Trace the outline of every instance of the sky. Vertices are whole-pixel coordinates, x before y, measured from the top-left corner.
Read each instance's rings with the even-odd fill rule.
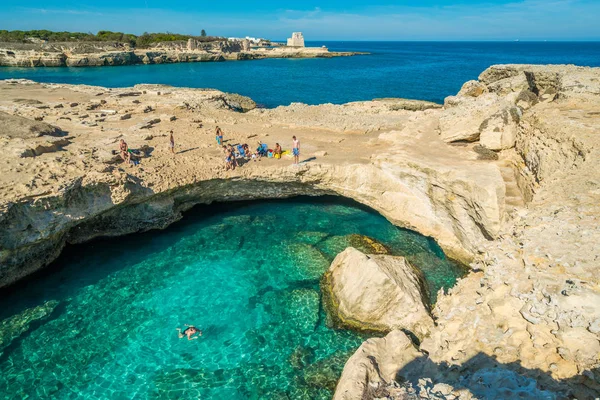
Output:
[[[41,29],[92,32],[110,30],[138,34],[145,32],[172,32],[196,35],[204,28],[209,35],[243,37],[248,36],[282,40],[290,36],[292,31],[302,31],[307,40],[544,40],[600,40],[600,0],[500,0],[496,1],[460,0],[429,0],[409,1],[373,0],[367,1],[345,0],[324,1],[308,0],[291,2],[286,0],[264,0],[256,3],[238,0],[218,1],[149,0],[0,0],[0,29],[15,30]]]

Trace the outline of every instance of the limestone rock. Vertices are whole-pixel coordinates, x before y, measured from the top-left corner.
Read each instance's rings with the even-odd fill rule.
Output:
[[[600,300],[597,245],[600,241],[600,194],[597,162],[600,158],[600,69],[579,66],[493,66],[479,78],[488,91],[474,98],[463,93],[448,98],[444,110],[430,109],[422,111],[392,110],[384,101],[312,106],[296,104],[275,109],[255,109],[242,116],[233,112],[221,91],[175,88],[160,92],[143,89],[138,101],[112,95],[134,89],[105,89],[14,80],[0,82],[0,108],[27,118],[49,120],[70,133],[67,151],[36,155],[38,143],[45,147],[46,137],[0,137],[0,287],[17,281],[55,260],[66,243],[80,243],[99,236],[115,236],[164,227],[181,218],[182,212],[199,203],[328,194],[351,198],[376,210],[397,226],[418,231],[436,240],[447,255],[470,265],[475,270],[439,296],[433,310],[437,324],[420,345],[434,374],[418,371],[409,384],[389,382],[376,388],[378,397],[394,398],[392,392],[429,398],[454,397],[472,387],[480,398],[515,395],[542,398],[551,390],[560,398],[599,398],[599,360]],[[221,167],[222,154],[214,147],[213,124],[219,123],[235,141],[268,135],[286,146],[291,134],[300,134],[307,154],[326,149],[331,155],[297,168],[288,168],[274,160],[251,163],[226,173]],[[466,123],[470,115],[481,122],[513,106],[522,110],[514,148],[497,153],[480,145],[448,145],[440,140],[439,127]],[[314,280],[327,270],[333,257],[348,246],[350,238],[309,234],[293,240],[284,251],[299,261],[299,280]],[[177,143],[200,148],[173,156],[166,149],[166,137],[154,133],[151,141],[143,142],[144,134],[129,134],[127,127],[143,120],[142,106],[149,103],[162,112],[176,115]],[[118,138],[123,136],[134,150],[146,143],[153,157],[138,168],[116,168],[97,162],[103,154],[92,146],[116,150]],[[120,111],[103,131],[62,119],[66,110],[47,107],[59,103],[79,102],[70,116],[82,114],[87,105]],[[295,305],[316,310],[319,305],[317,293],[298,296]],[[298,321],[298,329],[311,333],[319,311],[314,311],[309,319]],[[140,107],[129,122],[115,121],[118,116],[131,112],[132,102]],[[108,107],[97,101],[99,93],[112,98]],[[201,130],[187,122],[200,119],[209,128]],[[313,382],[331,384],[333,374],[317,378]],[[382,132],[364,141],[364,132]],[[25,100],[43,94],[44,102]],[[442,122],[452,112],[461,117]]]
[[[467,387],[473,394],[477,398],[494,400],[515,399],[514,398],[535,400],[540,399],[549,400],[553,400],[557,398],[556,394],[546,390],[539,389],[535,380],[520,375],[510,370],[499,368],[486,368],[475,372],[469,379],[461,382],[461,386]]]
[[[465,141],[474,141],[479,139],[481,132],[481,125],[490,117],[498,113],[507,106],[496,94],[488,93],[477,97],[461,96],[451,97],[445,100],[445,108],[439,120],[439,126],[442,140],[446,142]]]
[[[487,86],[479,81],[472,80],[465,83],[462,87],[457,96],[461,96],[478,97],[483,94],[488,92]]]
[[[351,247],[338,255],[325,275],[322,283],[327,310],[334,324],[360,330],[386,332],[401,328],[409,330],[419,337],[426,336],[434,325],[428,310],[428,298],[423,275],[402,257],[379,255],[368,256]]]
[[[504,109],[485,120],[480,127],[480,144],[489,149],[494,150],[502,150],[511,148],[515,146],[519,122],[522,114],[518,107],[513,106],[509,108]]]
[[[140,129],[149,129],[151,128],[155,125],[161,122],[161,118],[150,118],[132,127],[131,129],[135,130]]]
[[[399,371],[422,356],[408,337],[401,330],[393,330],[383,338],[374,338],[366,340],[346,363],[343,370],[342,375],[337,385],[333,400],[358,400],[369,399],[382,396],[377,394],[387,390],[395,380]]]
[[[522,90],[519,94],[515,100],[515,104],[522,110],[527,110],[539,102],[538,97],[534,93],[529,90]]]
[[[242,112],[247,112],[256,108],[256,104],[251,98],[244,96],[236,94],[227,93],[224,97],[224,100],[226,103],[232,110]]]
[[[42,136],[60,136],[65,135],[60,128],[43,122],[34,121],[17,115],[10,114],[0,111],[0,136],[5,136],[11,138],[21,138],[23,139],[34,138]]]
[[[394,111],[404,110],[409,111],[422,111],[430,109],[438,109],[442,107],[441,105],[437,103],[419,100],[406,99],[400,98],[377,98],[372,101],[382,102],[389,105],[389,110]]]
[[[118,163],[122,161],[122,159],[120,156],[115,150],[101,149],[96,154],[100,161],[101,162],[107,164],[113,164]]]
[[[350,246],[366,254],[374,254],[387,255],[392,254],[387,246],[373,238],[364,235],[354,234],[348,235],[348,239]]]

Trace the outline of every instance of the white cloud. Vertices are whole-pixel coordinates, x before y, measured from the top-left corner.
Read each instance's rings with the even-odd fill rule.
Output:
[[[104,15],[103,13],[83,10],[67,9],[58,9],[36,8],[22,8],[25,12],[43,14],[56,14],[79,15],[92,15],[99,16]],[[31,28],[34,29],[36,28]]]

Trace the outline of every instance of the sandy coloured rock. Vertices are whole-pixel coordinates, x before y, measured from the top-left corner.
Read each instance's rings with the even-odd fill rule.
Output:
[[[298,48],[281,46],[273,47],[252,48],[244,45],[244,41],[230,40],[224,39],[212,42],[201,42],[190,48],[186,41],[163,42],[154,44],[151,48],[145,48],[133,49],[128,44],[109,42],[95,42],[35,43],[0,43],[0,66],[27,67],[63,67],[112,66],[142,64],[156,64],[190,62],[204,62],[234,60],[248,60],[270,58],[306,58],[352,56],[365,53],[351,52],[331,52],[325,47],[306,47]]]
[[[424,390],[429,397],[450,387],[477,397],[502,397],[504,388],[487,386],[496,380],[515,393],[562,398],[594,398],[599,396],[600,291],[597,271],[600,236],[600,181],[597,163],[600,157],[600,69],[570,66],[495,65],[481,74],[478,86],[484,92],[477,97],[460,95],[449,98],[443,109],[392,110],[385,100],[314,106],[298,104],[272,109],[254,109],[241,114],[222,91],[152,86],[117,89],[84,86],[41,84],[23,80],[0,81],[0,111],[34,122],[37,118],[68,133],[64,146],[44,145],[48,137],[0,137],[0,286],[6,286],[42,268],[56,258],[65,244],[165,227],[197,203],[326,194],[352,198],[372,208],[399,227],[408,228],[435,239],[448,256],[470,266],[473,271],[446,293],[440,293],[432,311],[436,325],[420,344],[420,350],[428,353],[425,369],[413,363],[404,370],[416,392]],[[223,171],[222,154],[213,137],[217,123],[233,143],[278,142],[288,151],[292,134],[301,138],[303,154],[301,167],[290,167],[291,157],[245,164],[234,171]],[[456,140],[479,140],[483,121],[515,106],[520,110],[513,147],[493,152],[495,157],[480,157],[481,143],[447,144]],[[146,156],[137,167],[102,162],[113,158],[121,137]],[[156,124],[150,133],[128,129],[134,125],[163,114],[176,116],[177,120]],[[100,109],[109,109],[132,118],[94,122]],[[169,153],[167,131],[175,131],[176,155]],[[325,150],[329,155],[307,161],[314,153]],[[117,96],[134,90],[142,93],[136,96]],[[58,103],[78,105],[56,109]]]
[[[37,138],[41,136],[62,136],[65,134],[59,128],[43,122],[35,121],[15,115],[0,111],[0,136],[4,136],[10,138],[15,138],[26,139]]]
[[[500,150],[509,149],[515,146],[518,127],[518,124],[522,115],[520,108],[516,106],[512,106],[504,109],[484,120],[480,126],[480,144],[489,149],[494,150]]]
[[[432,330],[433,324],[428,308],[428,297],[423,275],[403,257],[384,255],[366,255],[350,246],[336,257],[322,280],[322,290],[324,294],[325,307],[331,320],[336,326],[368,331],[389,332],[395,329],[403,329],[411,332],[418,337],[423,338]]]
[[[396,388],[391,384],[396,380],[398,372],[407,365],[422,356],[408,337],[400,330],[394,330],[382,338],[374,338],[366,340],[346,363],[341,377],[338,383],[333,400],[357,400],[377,398],[391,395],[391,391],[407,396],[394,398],[402,398],[415,399],[419,397],[404,388]],[[410,393],[414,396],[409,397]]]

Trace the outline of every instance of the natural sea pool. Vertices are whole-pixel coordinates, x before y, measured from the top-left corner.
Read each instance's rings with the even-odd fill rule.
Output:
[[[424,271],[432,295],[441,287],[451,287],[464,270],[447,260],[433,240],[395,227],[378,214],[354,203],[331,198],[298,198],[289,200],[224,204],[195,207],[184,219],[165,230],[101,240],[68,248],[50,268],[4,292],[0,300],[0,398],[33,398],[128,399],[132,398],[205,399],[329,399],[343,364],[366,337],[352,332],[328,328],[320,301],[319,279],[337,253],[356,241],[356,234],[369,236],[387,245],[393,254],[405,256]],[[198,326],[205,333],[199,340],[178,339],[176,329],[186,323]]]

